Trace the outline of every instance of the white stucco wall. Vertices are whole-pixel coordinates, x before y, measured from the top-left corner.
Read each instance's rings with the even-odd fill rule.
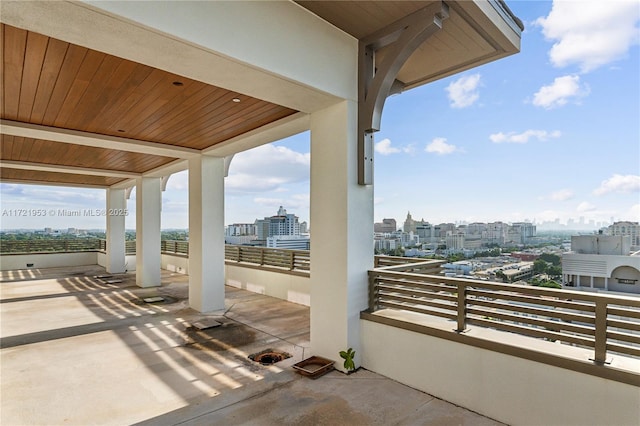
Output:
[[[410,386],[510,425],[581,425],[638,425],[640,421],[640,388],[629,385],[536,362],[393,327],[361,319],[362,357],[362,366]]]
[[[81,252],[77,253],[61,253],[39,254],[34,253],[17,255],[6,255],[0,256],[0,270],[14,270],[34,268],[42,268],[65,267],[78,266],[93,265],[97,264],[97,252]],[[27,264],[33,264],[28,267]]]
[[[270,296],[307,306],[310,306],[310,301],[311,285],[310,278],[296,275],[261,270],[232,265],[227,264],[225,268],[226,283],[227,285]]]
[[[125,255],[125,270],[128,272],[132,272],[136,270],[136,255]],[[106,257],[106,253],[98,252],[97,255],[97,263],[99,266],[106,267],[107,258]]]
[[[161,269],[162,269],[183,274],[188,274],[189,270],[189,259],[184,256],[177,256],[165,254],[161,254]]]

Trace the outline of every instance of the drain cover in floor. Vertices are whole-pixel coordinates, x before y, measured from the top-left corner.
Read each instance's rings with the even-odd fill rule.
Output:
[[[114,276],[110,275],[98,275],[94,277],[98,279],[104,279],[111,278]]]
[[[151,297],[143,298],[143,301],[147,303],[155,303],[162,302],[165,300],[164,298],[159,296],[154,296],[156,297]]]
[[[105,280],[104,282],[108,284],[112,284],[121,283],[124,281],[120,279],[114,279],[112,280]]]
[[[202,330],[217,327],[223,324],[211,318],[205,318],[203,319],[193,323],[192,325],[196,328],[200,330]]]
[[[249,355],[248,358],[263,365],[270,365],[291,357],[291,355],[285,352],[271,349],[267,349],[262,351],[255,354]]]

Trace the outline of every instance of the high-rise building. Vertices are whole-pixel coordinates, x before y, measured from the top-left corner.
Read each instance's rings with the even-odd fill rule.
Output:
[[[404,223],[403,230],[403,231],[407,233],[412,232],[416,233],[416,224],[411,215],[409,211],[408,213]]]
[[[631,246],[635,247],[640,246],[640,224],[637,222],[623,221],[619,221],[614,223],[608,227],[608,234],[612,236],[629,236],[631,241]]]
[[[263,220],[257,219],[255,223],[256,233],[258,239],[265,240],[270,237],[279,236],[300,236],[300,223],[299,225],[298,217],[293,214],[287,214],[286,210],[281,205],[276,216],[266,217]]]
[[[384,218],[381,223],[374,223],[374,232],[379,233],[392,233],[396,231],[397,231],[397,227],[396,220],[392,218]]]

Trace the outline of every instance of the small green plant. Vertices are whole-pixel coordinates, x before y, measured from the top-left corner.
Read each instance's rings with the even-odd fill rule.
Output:
[[[350,348],[346,351],[340,351],[339,353],[340,357],[344,359],[345,360],[343,365],[346,370],[348,371],[355,370],[355,365],[353,359],[355,355],[355,351],[351,348]]]

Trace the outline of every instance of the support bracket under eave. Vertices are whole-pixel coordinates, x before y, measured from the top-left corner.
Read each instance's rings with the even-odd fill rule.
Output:
[[[358,112],[358,185],[369,185],[373,183],[373,149],[374,141],[373,134],[379,130],[383,106],[386,99],[389,95],[402,92],[404,84],[396,79],[397,74],[415,50],[434,34],[442,28],[442,21],[449,16],[449,8],[444,2],[437,2],[415,12],[364,38],[359,41]],[[376,69],[375,57],[376,51],[386,46],[383,60]]]

